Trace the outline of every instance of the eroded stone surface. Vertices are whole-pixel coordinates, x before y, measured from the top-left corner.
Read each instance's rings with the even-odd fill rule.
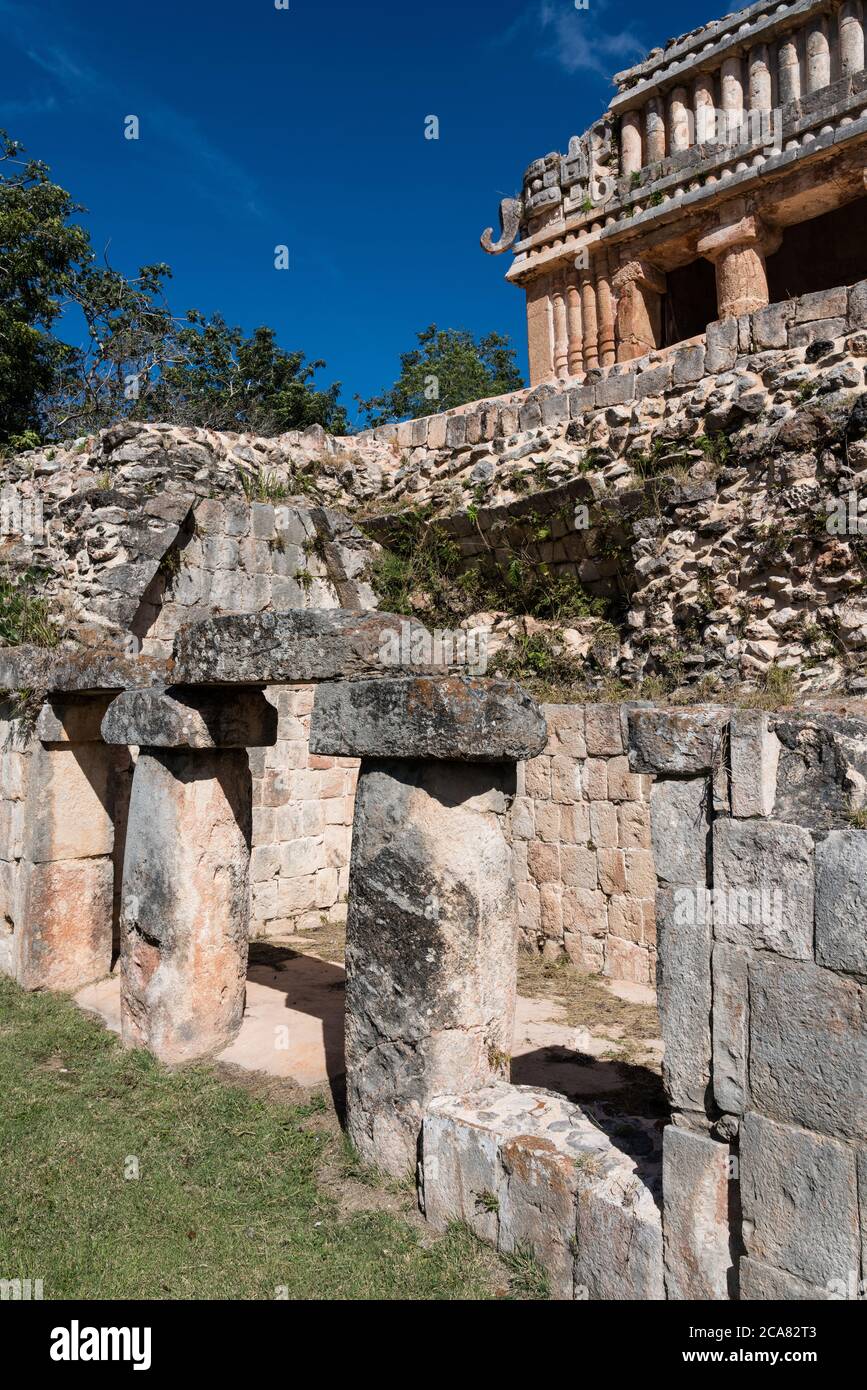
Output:
[[[513,683],[464,677],[439,678],[409,677],[399,679],[343,682],[324,685],[317,690],[311,726],[311,748],[315,753],[348,756],[432,759],[458,759],[473,762],[519,761],[542,751],[546,740],[546,723],[536,704]]]
[[[712,771],[722,756],[719,734],[728,721],[729,712],[723,708],[704,707],[696,710],[640,708],[630,708],[627,715],[629,732],[630,764],[635,770],[664,776],[696,774]]]
[[[233,1040],[243,1015],[247,955],[250,824],[250,772],[244,751],[142,750],[137,760],[130,803],[121,910],[122,1033],[125,1043],[146,1047],[164,1062],[184,1062],[210,1054]]]
[[[119,695],[110,705],[102,723],[102,735],[106,743],[152,747],[202,749],[270,747],[276,742],[277,711],[259,690],[212,690],[170,686],[167,690],[130,690]]]
[[[309,609],[221,616],[182,627],[176,636],[173,678],[178,683],[226,684],[257,684],[343,680],[373,675],[384,678],[393,672],[395,661],[401,661],[401,639],[407,631],[405,666],[412,670],[431,671],[430,658],[413,661],[412,630],[424,637],[425,628],[395,615],[334,608],[318,610]]]
[[[730,1223],[731,1181],[729,1146],[688,1130],[670,1125],[665,1128],[663,1150],[664,1240],[667,1298],[678,1300],[726,1300],[732,1296],[734,1269]]]
[[[384,760],[363,763],[357,790],[347,932],[346,1052],[349,1133],[362,1156],[386,1171],[402,1177],[414,1164],[425,1104],[435,1095],[467,1090],[487,1083],[507,1066],[513,1030],[517,938],[511,859],[501,823],[514,787],[514,769],[503,765],[481,766]]]
[[[713,831],[714,887],[726,896],[724,907],[715,912],[715,937],[732,944],[770,950],[791,958],[811,959],[813,947],[814,879],[812,835],[800,826],[769,820],[742,821],[733,819],[717,819]]]
[[[553,1295],[561,1299],[663,1299],[662,1241],[659,1205],[661,1152],[658,1132],[651,1121],[621,1118],[609,1134],[603,1121],[554,1093],[496,1082],[468,1096],[441,1096],[429,1104],[424,1121],[422,1172],[425,1208],[442,1230],[450,1220],[463,1219],[503,1251],[530,1250],[548,1275]]]
[[[740,1170],[745,1242],[748,1255],[778,1268],[803,1281],[823,1288],[832,1280],[845,1280],[858,1266],[860,1252],[855,1157],[853,1150],[833,1139],[747,1113],[740,1127]]]
[[[818,963],[832,969],[867,975],[867,832],[854,830],[833,830],[816,847],[816,958]]]

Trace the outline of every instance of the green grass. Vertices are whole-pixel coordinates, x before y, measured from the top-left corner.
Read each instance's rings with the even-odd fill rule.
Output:
[[[321,1096],[305,1104],[286,1104],[228,1084],[209,1066],[168,1071],[143,1052],[123,1051],[116,1038],[60,996],[28,994],[0,978],[0,1278],[43,1278],[45,1299],[272,1299],[282,1287],[290,1299],[483,1299],[506,1295],[507,1276],[495,1256],[458,1225],[436,1239],[411,1214],[411,1194],[403,1193],[406,1215],[380,1209],[386,1198],[372,1191],[370,1208],[340,1209],[341,1140],[328,1129]],[[124,1178],[128,1157],[138,1158],[140,1179]],[[340,1174],[336,1191],[323,1188],[327,1168]]]

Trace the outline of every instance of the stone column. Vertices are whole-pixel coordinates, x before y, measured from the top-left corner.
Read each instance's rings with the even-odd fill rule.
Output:
[[[642,356],[658,348],[661,337],[661,297],[665,290],[665,276],[647,261],[635,259],[626,262],[614,273],[613,282],[616,299],[615,337],[617,361],[627,361]]]
[[[779,234],[770,233],[755,216],[749,215],[702,238],[697,245],[698,254],[712,261],[716,271],[718,314],[720,319],[748,314],[768,304],[769,298],[765,258],[779,243]]]
[[[845,0],[839,11],[839,39],[841,68],[843,75],[850,75],[862,71],[865,64],[865,49],[864,30],[859,0]]]
[[[642,154],[642,138],[640,113],[636,110],[630,110],[624,114],[621,125],[621,169],[623,174],[627,176],[640,171],[643,163]]]
[[[801,94],[800,60],[796,33],[780,39],[778,49],[778,83],[779,101],[781,105],[797,100]]]
[[[512,1043],[517,944],[514,882],[502,821],[516,788],[515,762],[542,751],[546,738],[545,720],[530,699],[509,683],[465,678],[402,678],[321,685],[317,692],[311,726],[311,752],[361,758],[353,831],[346,955],[346,1063],[349,1136],[363,1158],[398,1178],[415,1169],[423,1115],[434,1096],[473,1091],[507,1073]]]
[[[688,95],[686,88],[681,86],[674,89],[671,95],[669,115],[670,147],[672,154],[687,150],[691,145],[690,116],[687,105]]]
[[[599,365],[604,368],[613,365],[616,360],[614,307],[608,253],[603,251],[598,254],[595,262],[597,294]]]
[[[831,80],[831,62],[827,20],[823,15],[810,22],[807,28],[806,51],[806,84],[808,94],[817,91],[829,85]]]
[[[570,375],[576,375],[583,370],[583,336],[580,288],[577,277],[577,270],[571,275],[567,290],[568,359],[568,368]]]
[[[769,56],[767,45],[760,44],[751,49],[749,56],[749,109],[765,112],[772,110],[772,83]]]
[[[554,374],[552,318],[547,275],[532,281],[526,289],[529,368],[530,386],[551,380]]]
[[[716,106],[713,75],[709,74],[701,74],[695,81],[693,101],[694,101],[695,123],[696,130],[695,137],[698,144],[710,143],[716,140]]]
[[[566,294],[562,273],[556,271],[552,278],[552,287],[551,291],[554,347],[553,354],[553,365],[555,377],[561,380],[566,377],[568,369],[568,340]]]
[[[666,140],[665,121],[661,103],[658,98],[650,98],[645,108],[645,120],[647,163],[653,163],[662,160],[666,153]]]
[[[21,870],[20,916],[13,929],[11,970],[23,988],[73,991],[108,974],[112,963],[114,879],[114,803],[116,750],[105,745],[100,737],[100,723],[110,696],[75,699],[52,698],[39,710],[30,760],[24,819]]]
[[[596,290],[592,268],[580,271],[582,309],[583,345],[583,358],[585,371],[598,366],[598,330]]]
[[[102,722],[107,743],[139,745],[130,803],[121,901],[121,1025],[124,1044],[146,1048],[166,1063],[188,1062],[219,1051],[235,1037],[243,1017],[248,943],[251,785],[247,748],[272,745],[276,740],[276,711],[259,691],[231,689],[209,692],[177,687],[164,691],[129,691],[115,699]]]

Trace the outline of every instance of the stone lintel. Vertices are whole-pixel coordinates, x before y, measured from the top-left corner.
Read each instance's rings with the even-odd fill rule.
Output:
[[[174,681],[196,684],[258,684],[301,683],[390,674],[395,668],[425,672],[444,669],[431,664],[431,635],[419,624],[405,617],[373,611],[335,610],[303,610],[222,616],[182,627],[175,638]]]
[[[148,686],[166,683],[168,669],[166,663],[158,659],[127,655],[117,647],[83,647],[50,649],[24,646],[0,649],[0,689],[82,694]]]
[[[324,684],[317,691],[311,723],[310,749],[313,753],[340,756],[481,762],[523,761],[544,751],[547,736],[545,720],[537,705],[518,687],[511,682],[463,677],[405,677],[387,680],[373,680]]]
[[[259,689],[240,688],[231,690],[202,688],[190,689],[174,686],[164,690],[130,690],[119,695],[111,704],[102,722],[102,736],[106,743],[156,748],[216,749],[274,746],[277,734],[277,711]]]

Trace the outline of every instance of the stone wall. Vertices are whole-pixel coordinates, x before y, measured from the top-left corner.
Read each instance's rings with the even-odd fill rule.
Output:
[[[660,1134],[642,1120],[502,1083],[473,1094],[437,1097],[426,1109],[420,1172],[424,1210],[438,1228],[459,1217],[504,1252],[531,1245],[558,1298],[753,1300],[853,1299],[864,1296],[867,1055],[867,832],[852,824],[867,789],[867,721],[864,709],[759,711],[710,706],[674,710],[631,705],[599,718],[596,706],[581,711],[587,749],[612,750],[622,727],[632,776],[648,778],[659,937],[658,983],[665,1048],[663,1079],[673,1115]],[[578,751],[581,718],[571,710],[563,731]]]
[[[655,982],[655,880],[650,843],[650,777],[629,771],[619,704],[542,706],[549,732],[545,753],[519,766],[519,786],[511,817],[511,835],[521,937],[524,944],[538,949],[550,960],[564,953],[581,969],[644,984]]]

